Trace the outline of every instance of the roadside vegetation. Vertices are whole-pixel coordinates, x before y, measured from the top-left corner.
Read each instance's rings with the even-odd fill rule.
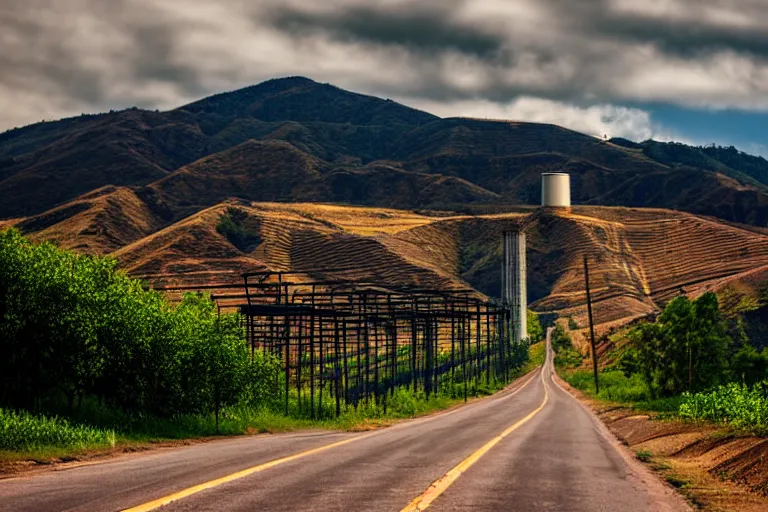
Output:
[[[40,415],[34,415],[27,412],[17,412],[0,409],[0,451],[27,451],[31,452],[53,446],[64,448],[82,449],[95,446],[114,447],[116,440],[115,430],[97,428],[73,424],[65,419]]]
[[[725,423],[738,428],[747,428],[763,435],[768,435],[768,379],[753,386],[736,383],[730,383],[710,391],[691,394],[684,392],[679,410],[680,416],[686,418],[706,420]]]
[[[592,372],[583,365],[583,356],[572,347],[567,332],[559,326],[553,334],[553,346],[557,352],[556,363],[564,379],[576,388],[602,400],[619,403],[643,410],[659,412],[664,416],[716,422],[759,434],[768,433],[768,349],[759,350],[747,337],[737,315],[729,317],[722,313],[716,294],[707,293],[692,301],[683,296],[673,299],[655,322],[644,322],[611,337],[616,347],[611,355],[612,364],[602,368],[599,375],[600,391],[596,395]]]
[[[457,382],[441,382],[440,393],[429,396],[400,387],[386,400],[386,407],[373,401],[344,409],[338,418],[329,413],[313,421],[298,405],[296,397],[290,395],[287,415],[279,391],[285,388],[285,375],[277,358],[248,348],[239,315],[219,315],[214,303],[205,295],[187,294],[179,304],[171,305],[163,296],[119,271],[115,259],[74,254],[47,243],[32,243],[15,229],[0,231],[0,376],[0,459],[59,457],[90,451],[161,440],[288,430],[309,427],[361,429],[444,409],[460,402]],[[528,343],[513,349],[514,375],[521,375],[543,361],[543,342],[528,348]],[[221,229],[246,246],[250,242],[235,211]],[[493,393],[504,384],[480,379],[470,393],[475,396]],[[543,331],[536,315],[528,316],[532,341],[540,341]],[[330,401],[322,410],[334,411]]]

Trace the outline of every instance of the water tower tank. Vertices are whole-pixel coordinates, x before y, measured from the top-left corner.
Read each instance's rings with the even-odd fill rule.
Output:
[[[542,207],[571,207],[570,186],[570,176],[565,173],[544,173],[542,176]]]

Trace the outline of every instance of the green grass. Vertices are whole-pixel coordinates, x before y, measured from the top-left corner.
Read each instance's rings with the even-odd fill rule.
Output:
[[[691,484],[690,480],[684,479],[674,474],[670,474],[665,476],[666,481],[676,488],[680,489],[684,489],[689,488]]]
[[[217,432],[215,417],[211,415],[180,415],[168,418],[139,415],[132,416],[117,410],[99,406],[93,401],[87,401],[67,419],[57,417],[14,412],[0,409],[0,460],[34,460],[65,459],[79,456],[89,452],[101,452],[115,447],[126,448],[168,441],[219,436],[230,436],[268,432],[272,433],[314,428],[337,430],[362,430],[388,425],[397,420],[421,416],[449,408],[464,401],[441,394],[425,397],[423,392],[414,392],[400,388],[388,399],[385,413],[383,403],[361,404],[357,407],[342,407],[342,414],[336,418],[332,413],[336,404],[330,401],[325,404],[326,418],[313,420],[298,413],[295,402],[289,405],[293,415],[285,415],[283,411],[268,407],[237,406],[226,408],[222,411]],[[479,386],[478,394],[491,393],[492,389]]]
[[[572,386],[592,397],[638,410],[659,413],[657,417],[664,418],[678,417],[683,419],[702,420],[723,424],[751,434],[764,435],[768,434],[768,383],[751,387],[733,383],[719,387],[711,391],[692,394],[684,393],[678,396],[654,398],[645,382],[639,374],[633,374],[627,378],[622,371],[606,371],[599,373],[600,392],[596,395],[592,371],[584,370],[560,371],[562,377]]]
[[[635,453],[637,459],[643,462],[649,462],[653,456],[653,453],[647,450],[640,450]]]
[[[573,387],[593,397],[610,402],[617,403],[640,410],[657,412],[667,415],[676,415],[683,400],[681,396],[662,398],[654,398],[645,382],[639,374],[633,374],[627,378],[623,372],[615,370],[600,372],[599,376],[600,392],[596,394],[595,389],[593,373],[587,370],[562,371],[561,376]]]
[[[214,415],[186,415],[167,418],[144,416],[131,417],[123,413],[105,408],[85,408],[73,415],[79,420],[12,412],[0,409],[0,460],[44,460],[75,458],[89,452],[102,452],[116,447],[120,449],[176,440],[203,438],[213,436],[232,436],[248,434],[284,432],[312,428],[336,430],[362,430],[387,425],[396,420],[420,416],[448,408],[463,401],[440,395],[427,398],[400,389],[389,401],[386,414],[381,405],[370,404],[344,410],[340,416],[314,420],[307,418],[289,416],[266,407],[258,408],[243,406],[230,407],[222,411],[217,433]],[[115,428],[98,427],[93,425],[111,425]]]
[[[529,360],[520,371],[521,374],[525,374],[535,369],[543,364],[546,358],[546,344],[544,341],[532,344],[529,348]]]
[[[61,410],[59,417],[17,413],[0,409],[0,460],[41,460],[73,457],[88,452],[131,447],[152,443],[220,435],[227,436],[269,432],[282,432],[311,428],[338,430],[360,430],[384,426],[399,420],[421,416],[447,409],[463,402],[463,382],[452,383],[447,379],[441,382],[441,392],[427,398],[423,391],[414,392],[405,388],[399,388],[386,399],[386,411],[383,402],[360,403],[357,408],[342,405],[342,413],[335,418],[335,403],[332,398],[326,398],[322,405],[323,414],[321,419],[309,419],[306,404],[299,410],[297,397],[294,392],[289,398],[289,415],[285,414],[282,403],[259,407],[242,405],[223,408],[217,430],[215,418],[212,414],[187,414],[164,418],[141,414],[130,414],[98,404],[95,399],[85,399],[75,411]],[[513,379],[525,374],[542,364],[545,358],[545,343],[533,344],[529,349],[530,359],[524,366],[510,374]],[[490,395],[503,388],[504,384],[493,379],[486,385],[484,373],[476,385],[469,383],[468,390],[472,396]]]
[[[581,353],[572,347],[562,347],[556,352],[554,362],[556,367],[560,370],[565,370],[577,368],[581,365],[584,359]]]
[[[0,451],[25,451],[30,452],[52,447],[80,450],[88,448],[114,446],[116,442],[116,434],[114,430],[97,428],[84,425],[74,424],[65,419],[50,416],[36,415],[25,412],[16,412],[0,408]]]

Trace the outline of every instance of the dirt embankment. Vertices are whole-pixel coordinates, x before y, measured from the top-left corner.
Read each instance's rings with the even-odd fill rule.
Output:
[[[655,418],[624,407],[617,407],[592,399],[560,380],[562,386],[592,409],[618,439],[624,443],[665,480],[677,488],[695,505],[704,510],[715,511],[762,512],[768,510],[768,438],[741,434],[711,425]]]

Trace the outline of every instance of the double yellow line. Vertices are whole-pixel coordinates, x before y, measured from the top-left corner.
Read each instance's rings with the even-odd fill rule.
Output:
[[[376,432],[347,439],[274,460],[233,473],[223,477],[205,482],[140,505],[126,509],[122,512],[148,512],[203,491],[237,480],[282,464],[306,457],[372,436]],[[503,439],[511,433],[526,423],[544,408],[548,400],[548,393],[544,378],[544,371],[545,363],[540,372],[545,394],[543,401],[536,409],[485,444],[429,486],[424,492],[409,503],[401,512],[414,512],[424,510],[454,482],[460,476]],[[514,393],[515,395],[535,379],[530,379]]]

